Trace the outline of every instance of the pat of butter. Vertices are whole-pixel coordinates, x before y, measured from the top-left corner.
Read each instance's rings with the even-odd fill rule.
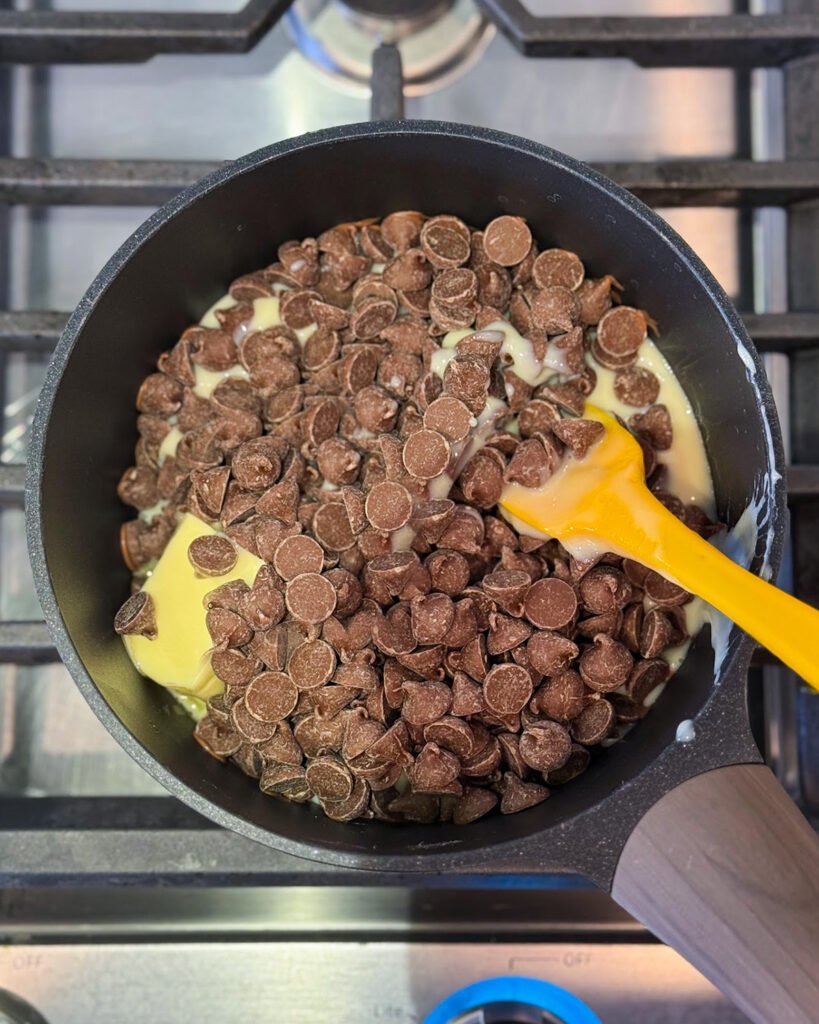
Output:
[[[212,673],[208,653],[213,645],[206,626],[205,595],[224,583],[241,578],[251,586],[263,562],[240,547],[236,565],[232,571],[221,576],[204,578],[197,577],[187,555],[189,545],[196,538],[217,533],[212,527],[190,514],[185,514],[151,575],[146,581],[142,589],[151,595],[154,604],[158,636],[153,641],[141,636],[123,636],[126,650],[139,671],[153,680],[182,694],[202,699],[223,692],[224,684]]]

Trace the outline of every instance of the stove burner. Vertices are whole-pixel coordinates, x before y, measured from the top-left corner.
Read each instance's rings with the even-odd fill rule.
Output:
[[[365,86],[369,84],[372,71],[372,52],[381,43],[395,43],[401,52],[406,96],[421,95],[447,84],[471,68],[483,53],[494,33],[494,28],[470,0],[314,0],[297,0],[287,13],[287,23],[302,54],[313,64],[336,77]]]

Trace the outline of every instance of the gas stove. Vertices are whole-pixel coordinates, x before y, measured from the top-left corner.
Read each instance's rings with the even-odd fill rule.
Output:
[[[67,315],[108,256],[154,208],[217,164],[279,139],[340,123],[405,115],[480,124],[531,137],[594,164],[652,204],[693,245],[737,304],[764,358],[785,429],[792,531],[780,584],[819,604],[819,415],[814,398],[819,387],[819,4],[814,0],[751,0],[750,11],[721,0],[621,0],[582,0],[520,3],[516,0],[255,0],[226,13],[218,0],[180,0],[152,14],[150,0],[57,3],[0,10],[0,406],[4,411],[0,473],[0,940],[0,1021],[72,1024],[117,1021],[235,1020],[490,1024],[540,1022],[623,1024],[740,1024],[745,1018],[703,978],[581,877],[543,875],[526,863],[500,876],[489,861],[473,874],[424,877],[350,871],[288,857],[222,831],[168,796],[108,737],[57,660],[35,600],[24,540],[22,481],[30,421],[48,357]],[[819,821],[819,698],[761,652],[751,672],[749,692],[758,742],[782,782],[812,821]],[[553,986],[548,1010],[533,1010],[529,990],[493,984],[452,1000],[459,989],[515,975]]]

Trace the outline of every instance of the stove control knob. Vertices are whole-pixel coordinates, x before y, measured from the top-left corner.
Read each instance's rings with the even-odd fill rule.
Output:
[[[424,1024],[600,1024],[600,1020],[587,1005],[571,993],[558,986],[542,980],[517,976],[501,977],[480,981],[457,991],[441,1003],[426,1017]]]
[[[0,988],[0,1024],[48,1024],[44,1017],[27,1002],[5,989]]]

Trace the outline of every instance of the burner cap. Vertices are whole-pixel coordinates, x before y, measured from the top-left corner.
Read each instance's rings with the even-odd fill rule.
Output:
[[[444,12],[453,5],[452,0],[344,0],[344,5],[352,12],[373,18],[380,18],[396,20],[400,19],[426,21],[430,17]]]
[[[287,23],[299,49],[310,62],[336,77],[368,87],[372,72],[372,53],[380,43],[392,43],[398,46],[402,60],[406,95],[420,95],[448,83],[472,67],[482,54],[494,33],[494,26],[477,9],[471,0],[331,0],[296,0],[286,15]]]

